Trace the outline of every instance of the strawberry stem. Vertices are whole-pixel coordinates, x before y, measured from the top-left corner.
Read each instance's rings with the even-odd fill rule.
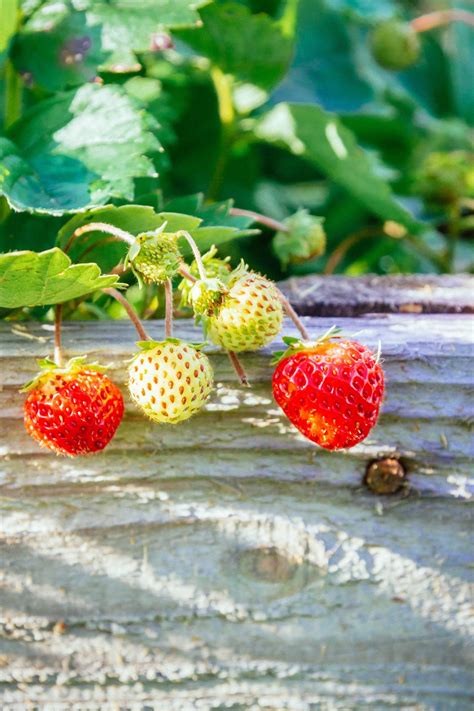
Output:
[[[279,291],[279,297],[282,304],[284,310],[287,315],[293,322],[301,334],[302,338],[305,340],[311,340],[308,332],[297,314],[286,297]]]
[[[173,296],[172,283],[170,279],[167,279],[164,284],[165,298],[165,338],[173,338]]]
[[[63,251],[67,253],[75,239],[88,232],[97,231],[104,232],[113,236],[120,240],[125,242],[129,245],[135,244],[135,237],[128,232],[107,223],[96,222],[92,222],[77,228],[72,235],[65,247]]]
[[[436,11],[419,16],[411,21],[411,26],[417,33],[422,33],[453,22],[458,21],[474,27],[474,14],[466,10],[458,9],[454,9],[450,10],[444,10]]]
[[[191,274],[187,269],[182,266],[178,269],[178,273],[186,279],[193,283],[195,283],[199,280]]]
[[[247,387],[249,386],[248,378],[244,369],[237,355],[234,351],[227,351],[228,356],[237,375],[239,379],[241,384]]]
[[[207,276],[201,256],[200,252],[195,241],[189,233],[184,230],[182,230],[177,233],[177,237],[184,237],[188,242],[191,248],[198,268],[199,274],[201,280],[206,280]]]
[[[253,211],[232,207],[229,211],[229,215],[247,217],[251,219],[255,222],[266,226],[273,230],[288,233],[290,229],[283,223],[261,214]]]
[[[122,305],[136,329],[141,341],[151,340],[150,336],[146,332],[137,314],[131,305],[123,295],[118,290],[111,288],[104,288],[103,292],[111,296]]]
[[[55,319],[54,324],[55,328],[54,333],[54,362],[58,367],[62,367],[63,363],[62,351],[61,344],[61,335],[62,313],[62,304],[57,304],[55,307]]]

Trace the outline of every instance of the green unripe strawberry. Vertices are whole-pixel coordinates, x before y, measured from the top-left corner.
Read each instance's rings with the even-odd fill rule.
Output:
[[[466,151],[454,151],[450,152],[434,152],[428,155],[422,164],[417,177],[417,188],[428,203],[433,204],[451,205],[464,198],[470,199],[474,198],[474,155]]]
[[[156,422],[176,424],[187,419],[201,409],[211,393],[213,384],[213,369],[207,356],[196,347],[176,339],[167,339],[161,342],[147,341],[138,343],[141,349],[129,365],[129,390],[132,398],[148,417]]]
[[[199,287],[191,283],[186,279],[182,280],[178,288],[181,293],[181,301],[180,306],[183,308],[192,307],[197,316],[208,312],[215,302],[221,301],[216,294],[211,292],[215,292],[217,283],[221,285],[226,283],[231,272],[230,259],[229,257],[222,259],[215,256],[217,253],[217,248],[213,245],[209,251],[201,257],[208,277],[205,288],[201,280]],[[198,279],[200,278],[199,270],[194,260],[189,267],[189,272]],[[200,304],[197,302],[201,295],[201,290],[203,298]],[[191,292],[193,292],[193,298],[191,299]]]
[[[129,251],[127,259],[137,277],[145,282],[160,284],[176,275],[182,263],[182,259],[176,234],[164,232],[160,229],[154,232],[139,233]]]
[[[372,54],[379,65],[388,70],[397,71],[405,69],[413,64],[418,60],[420,53],[420,42],[418,34],[409,23],[403,22],[396,19],[391,19],[380,23],[374,29],[370,37],[370,41]]]
[[[322,224],[324,218],[311,215],[305,210],[300,210],[283,222],[289,232],[278,231],[273,240],[273,248],[283,268],[287,268],[289,264],[299,264],[320,256],[326,251],[326,235]]]
[[[242,264],[231,275],[226,285],[227,290],[221,303],[213,314],[203,319],[206,331],[206,335],[211,341],[227,350],[237,352],[256,350],[270,343],[281,330],[283,319],[283,310],[278,290],[274,283],[262,276],[250,271]]]

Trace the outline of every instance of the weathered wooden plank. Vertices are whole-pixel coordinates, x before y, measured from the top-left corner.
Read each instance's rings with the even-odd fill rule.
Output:
[[[434,275],[405,275],[383,276],[368,275],[351,279],[343,276],[321,276],[312,274],[304,277],[291,278],[279,285],[299,314],[318,316],[350,316],[371,313],[474,313],[474,277],[467,275],[438,276]]]
[[[126,419],[109,449],[100,456],[73,460],[57,458],[37,448],[22,432],[20,386],[30,375],[35,359],[50,352],[52,331],[27,323],[22,336],[12,324],[0,325],[0,364],[3,386],[0,396],[0,445],[4,454],[0,472],[0,513],[3,534],[1,586],[0,693],[2,708],[101,709],[129,708],[184,709],[467,709],[472,707],[472,552],[469,546],[471,482],[472,321],[468,315],[391,315],[337,320],[373,348],[381,338],[388,384],[382,419],[370,439],[347,453],[327,453],[304,441],[283,419],[271,399],[269,355],[272,348],[243,358],[255,388],[240,389],[224,356],[215,355],[217,391],[206,411],[186,424],[172,428],[145,422],[128,402]],[[63,334],[68,355],[86,352],[101,361],[114,360],[113,377],[122,383],[135,336],[127,323],[66,323]],[[373,457],[396,453],[408,469],[409,488],[392,498],[373,497],[361,483],[366,465]],[[331,326],[334,319],[307,319],[308,328],[319,332]],[[188,323],[178,323],[177,335],[196,340],[196,330]],[[163,325],[155,322],[149,329],[158,336]]]

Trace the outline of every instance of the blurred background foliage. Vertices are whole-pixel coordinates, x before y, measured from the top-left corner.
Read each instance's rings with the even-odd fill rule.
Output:
[[[236,264],[240,258],[274,279],[306,273],[382,274],[473,271],[474,171],[472,126],[474,122],[474,27],[456,20],[416,35],[414,48],[401,44],[394,63],[411,60],[407,68],[385,67],[391,60],[378,54],[374,32],[383,28],[379,43],[386,56],[400,25],[436,11],[473,9],[471,2],[366,0],[217,0],[199,5],[188,0],[53,0],[3,0],[0,36],[0,110],[5,131],[0,141],[0,251],[50,249],[72,214],[101,205],[141,205],[199,216],[203,226],[226,225],[238,229],[233,238],[219,244],[219,254]],[[65,315],[74,318],[121,317],[121,307],[100,294],[69,303]],[[151,286],[141,291],[131,280],[127,296],[146,318],[160,312],[160,293]],[[232,207],[254,211],[285,224],[289,232],[279,232],[228,211]],[[86,256],[102,266],[101,250],[110,250],[107,241]],[[29,309],[28,316],[43,317],[47,308]],[[295,212],[304,221],[294,226]]]

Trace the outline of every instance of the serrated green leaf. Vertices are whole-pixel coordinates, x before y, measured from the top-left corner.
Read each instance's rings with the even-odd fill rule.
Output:
[[[141,52],[148,51],[152,46],[153,35],[169,28],[175,28],[195,25],[199,20],[199,16],[195,10],[208,0],[73,0],[75,6],[85,9],[91,18],[103,25],[104,29],[104,45],[105,49],[120,50],[126,49]]]
[[[174,35],[185,42],[199,54],[208,58],[225,73],[234,75],[238,79],[249,82],[267,90],[275,85],[285,72],[291,59],[292,49],[292,42],[283,32],[279,25],[264,14],[254,15],[245,7],[234,2],[229,2],[224,4],[208,4],[199,12],[204,26],[193,30],[178,30]]]
[[[17,70],[26,77],[29,86],[39,86],[54,91],[81,84],[91,80],[97,75],[98,66],[104,62],[107,56],[101,45],[101,37],[102,31],[99,25],[90,25],[84,12],[67,12],[62,16],[58,16],[56,24],[49,19],[47,30],[44,28],[34,29],[34,22],[26,24],[17,36],[12,52],[12,60]]]
[[[123,89],[117,86],[101,86],[86,84],[79,89],[40,103],[13,126],[7,138],[0,139],[0,190],[14,209],[40,212],[58,215],[105,203],[110,197],[133,199],[133,179],[139,176],[155,175],[153,164],[145,153],[159,150],[160,146],[152,131],[156,126],[154,119],[139,108]]]
[[[40,253],[28,251],[7,253],[0,256],[0,307],[12,309],[22,307],[28,307],[60,303],[83,296],[96,290],[111,286],[117,283],[118,277],[114,275],[101,275],[99,267],[95,264],[71,264],[71,259],[58,248],[54,248]]]
[[[264,116],[256,128],[257,135],[270,142],[285,146],[294,154],[310,162],[336,183],[343,187],[370,211],[385,220],[392,220],[401,224],[414,233],[419,232],[424,228],[395,198],[388,183],[375,174],[371,162],[363,151],[357,144],[353,134],[341,124],[337,116],[311,105],[280,104]]]

